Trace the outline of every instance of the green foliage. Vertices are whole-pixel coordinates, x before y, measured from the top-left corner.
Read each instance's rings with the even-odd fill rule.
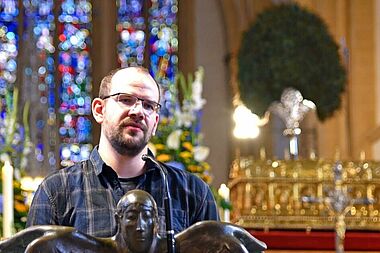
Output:
[[[244,104],[256,114],[263,116],[270,105],[274,101],[279,101],[284,88],[292,87],[300,91],[304,98],[312,101],[316,104],[318,117],[322,121],[331,116],[335,110],[341,106],[341,93],[345,90],[346,72],[340,61],[338,47],[321,18],[295,4],[284,4],[268,9],[259,15],[253,25],[244,33],[240,50],[238,56],[238,63],[239,69],[238,74],[241,97]]]
[[[233,207],[231,202],[225,199],[218,193],[218,189],[211,187],[212,192],[216,202],[218,206],[219,207],[224,210],[228,209],[229,210],[233,210]]]
[[[157,160],[191,172],[199,177],[210,185],[212,178],[210,171],[210,165],[205,161],[209,152],[209,148],[202,145],[202,136],[200,123],[200,119],[203,106],[205,102],[201,96],[203,83],[203,74],[204,70],[201,66],[195,73],[195,77],[191,74],[187,74],[187,78],[182,73],[178,73],[176,77],[176,84],[171,87],[170,91],[175,101],[171,101],[176,105],[175,111],[169,115],[160,115],[160,121],[156,135],[152,138],[150,147],[155,153]]]
[[[1,171],[5,161],[9,161],[14,168],[15,171],[13,184],[14,194],[14,229],[16,232],[25,228],[28,209],[29,208],[25,202],[26,200],[25,192],[21,189],[20,176],[24,175],[24,170],[27,165],[27,160],[26,158],[31,149],[31,145],[29,133],[29,124],[28,120],[29,112],[29,102],[26,102],[23,109],[22,120],[23,124],[18,123],[18,101],[19,95],[18,90],[16,87],[13,91],[9,91],[5,96],[5,105],[4,109],[0,103],[0,109],[3,113],[0,122],[0,169]],[[0,215],[0,235],[2,235],[3,224],[2,217],[2,212]],[[0,170],[0,195],[2,193],[2,174]],[[1,201],[0,206],[4,205]]]

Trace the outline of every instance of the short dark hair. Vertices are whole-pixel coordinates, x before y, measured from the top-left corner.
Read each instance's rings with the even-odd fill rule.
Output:
[[[130,67],[118,68],[110,71],[101,81],[99,89],[99,97],[102,98],[109,95],[111,88],[111,81],[113,77],[118,71],[128,68],[134,68],[138,70],[138,72],[143,72],[143,73],[148,75],[151,76],[148,69],[145,68],[140,66],[133,66],[135,67]],[[161,94],[161,90],[159,85],[156,80],[155,82],[156,84],[158,89],[159,97],[158,102],[160,102]]]

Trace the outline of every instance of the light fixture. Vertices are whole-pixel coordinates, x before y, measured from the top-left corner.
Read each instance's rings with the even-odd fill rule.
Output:
[[[234,113],[233,114],[233,118],[235,122],[235,127],[233,131],[234,136],[239,139],[252,139],[257,138],[260,133],[260,131],[259,127],[265,125],[268,121],[269,115],[266,114],[264,118],[260,119],[257,115],[251,112],[247,107],[242,104],[239,104],[235,109]]]

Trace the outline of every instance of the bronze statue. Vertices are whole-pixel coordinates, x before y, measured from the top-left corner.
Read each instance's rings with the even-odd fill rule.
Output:
[[[238,253],[248,253],[263,252],[266,248],[266,244],[258,240],[244,229],[236,225],[224,222],[210,221],[202,221],[193,225],[187,229],[179,233],[175,236],[177,244],[177,252],[184,253],[225,253],[229,252]]]
[[[8,253],[12,252],[16,253],[21,252],[35,253],[58,252],[77,252],[96,253],[100,252],[131,253],[148,253],[158,252],[160,239],[158,232],[158,213],[156,204],[153,198],[149,193],[139,190],[133,190],[126,193],[119,201],[116,209],[115,216],[118,226],[117,232],[113,237],[107,238],[100,238],[91,236],[78,231],[72,227],[49,225],[34,226],[26,229],[18,233],[10,239],[0,242],[0,252]]]
[[[13,253],[36,253],[57,252],[64,253],[75,252],[98,253],[110,252],[115,253],[162,253],[166,252],[166,246],[165,239],[160,237],[158,233],[158,212],[156,204],[152,196],[147,192],[140,190],[133,190],[126,193],[118,203],[115,216],[118,226],[117,232],[113,237],[105,238],[94,237],[78,231],[71,227],[42,225],[28,228],[18,233],[10,239],[0,242],[0,252]],[[175,235],[176,247],[176,252],[183,253],[220,253],[225,252],[242,253],[261,252],[266,249],[266,244],[258,240],[241,227],[228,223],[212,221],[201,221]]]
[[[66,231],[64,232],[76,230],[75,228],[55,225],[45,225],[41,226],[36,226],[25,229],[19,232],[12,237],[4,240],[0,242],[0,253],[23,253],[28,245],[34,240],[50,233],[53,232]]]
[[[30,243],[26,249],[25,253],[65,252],[82,252],[84,249],[86,253],[115,252],[113,253],[151,253],[158,252],[160,239],[158,232],[158,213],[156,203],[151,195],[145,191],[137,190],[133,190],[126,193],[119,201],[116,209],[115,218],[118,225],[117,233],[112,238],[99,238],[87,235],[76,230],[58,231],[51,232],[46,235],[39,238]]]

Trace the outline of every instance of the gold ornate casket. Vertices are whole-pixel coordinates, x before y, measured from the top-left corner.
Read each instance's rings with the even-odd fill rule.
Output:
[[[231,193],[231,202],[233,207],[231,221],[246,228],[269,229],[334,229],[335,225],[334,217],[323,202],[303,202],[301,197],[311,197],[315,199],[324,199],[328,197],[335,185],[333,168],[335,162],[331,160],[257,160],[247,157],[241,158],[233,162],[230,172],[229,186]],[[342,186],[350,200],[371,200],[370,204],[364,202],[350,206],[345,219],[347,229],[366,230],[380,230],[380,162],[364,161],[343,161]]]

